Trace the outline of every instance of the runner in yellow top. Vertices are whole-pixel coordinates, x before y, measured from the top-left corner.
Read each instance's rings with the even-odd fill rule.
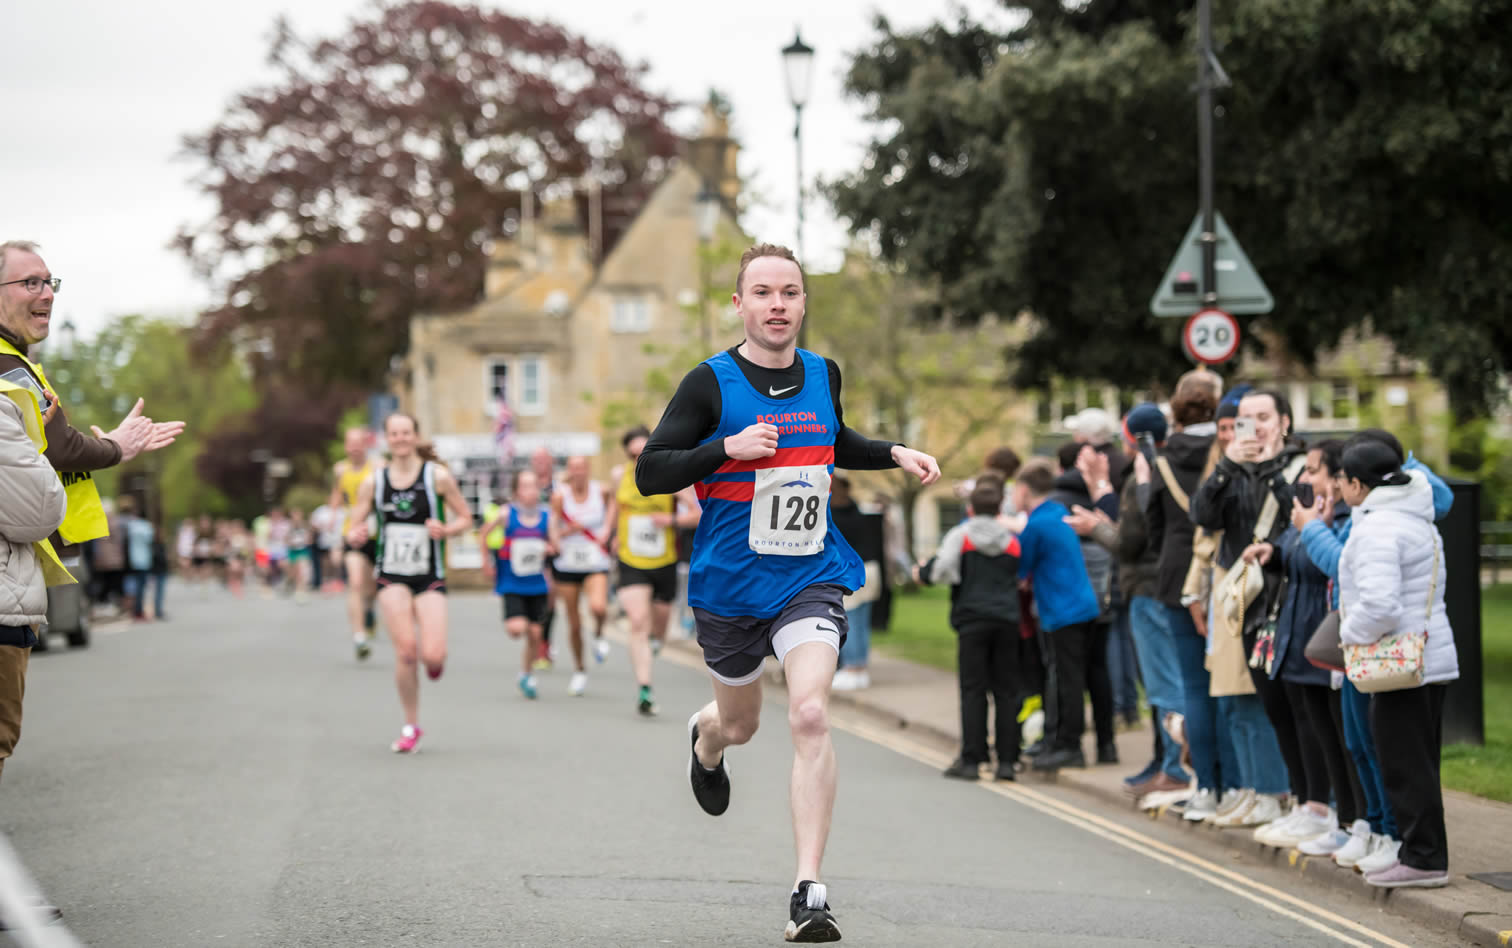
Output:
[[[334,466],[334,482],[328,505],[342,515],[341,531],[344,546],[343,561],[346,577],[347,612],[357,658],[361,660],[369,657],[374,636],[374,601],[376,594],[374,567],[377,556],[376,530],[369,524],[369,538],[361,547],[353,547],[345,538],[354,525],[347,520],[356,502],[361,485],[374,475],[375,466],[368,456],[368,448],[372,441],[371,433],[365,428],[355,427],[345,433],[345,457]]]
[[[653,641],[657,651],[664,640],[678,586],[676,529],[697,527],[701,510],[692,486],[672,495],[644,496],[635,485],[635,463],[651,433],[643,426],[627,432],[621,442],[629,460],[610,479],[617,484],[610,511],[610,521],[617,525],[618,598],[629,623],[629,655],[638,686],[638,709],[642,715],[654,715],[657,710],[652,691]]]

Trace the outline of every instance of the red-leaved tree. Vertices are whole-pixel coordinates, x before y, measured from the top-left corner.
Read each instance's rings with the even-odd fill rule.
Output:
[[[307,42],[280,21],[270,50],[275,81],[241,94],[212,129],[186,138],[185,149],[204,166],[195,181],[216,204],[215,216],[180,232],[178,245],[224,296],[221,305],[203,315],[200,328],[207,342],[253,338],[271,346],[272,359],[261,360],[265,383],[321,395],[336,387],[350,392],[382,388],[392,356],[406,351],[408,319],[415,313],[457,310],[479,299],[484,281],[484,242],[517,227],[523,193],[592,179],[602,188],[603,246],[611,247],[679,144],[665,121],[676,104],[642,87],[643,69],[555,25],[453,3],[412,0],[378,5],[336,38]]]

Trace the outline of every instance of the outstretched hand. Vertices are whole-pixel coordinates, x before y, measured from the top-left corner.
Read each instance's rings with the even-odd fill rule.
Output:
[[[935,458],[922,452],[896,444],[892,449],[892,457],[899,467],[907,473],[919,478],[921,485],[927,486],[938,480],[941,472]]]

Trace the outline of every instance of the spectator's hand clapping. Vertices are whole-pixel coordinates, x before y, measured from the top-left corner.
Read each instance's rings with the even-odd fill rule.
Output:
[[[140,397],[129,413],[116,429],[108,433],[104,432],[97,426],[92,426],[92,430],[96,437],[113,441],[120,447],[122,454],[121,463],[125,463],[133,459],[146,449],[154,429],[151,419],[143,416],[144,401]]]
[[[1092,511],[1078,505],[1073,507],[1072,513],[1062,519],[1080,536],[1085,537],[1090,536],[1099,524],[1106,523],[1112,523],[1111,519],[1101,511]]]

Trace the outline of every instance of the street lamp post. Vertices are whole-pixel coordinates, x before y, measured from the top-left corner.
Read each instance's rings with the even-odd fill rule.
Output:
[[[804,202],[805,191],[802,162],[801,120],[802,110],[808,99],[811,85],[814,49],[803,42],[796,30],[793,43],[782,49],[788,95],[795,112],[794,138],[795,142],[797,178],[797,219],[796,250],[799,260],[803,259]],[[799,345],[803,347],[806,335],[806,319],[799,331]]]

